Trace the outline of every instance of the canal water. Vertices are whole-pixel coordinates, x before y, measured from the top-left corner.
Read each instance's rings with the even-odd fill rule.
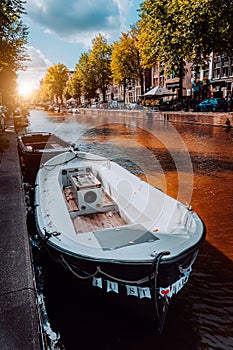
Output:
[[[233,204],[233,130],[219,127],[164,122],[158,121],[150,117],[138,118],[136,114],[116,116],[99,115],[94,110],[92,115],[79,114],[75,115],[50,114],[44,111],[32,110],[30,117],[30,125],[26,131],[50,131],[77,145],[80,150],[87,151],[109,157],[141,178],[185,203],[189,204],[202,218],[206,225],[207,231],[206,240],[201,249],[189,282],[174,299],[168,314],[164,331],[161,336],[157,334],[150,319],[146,317],[144,310],[136,308],[132,300],[122,301],[119,297],[93,287],[89,283],[80,281],[47,258],[39,259],[43,270],[43,289],[47,315],[53,331],[59,335],[65,350],[93,349],[108,350],[124,349],[193,350],[233,350]]]

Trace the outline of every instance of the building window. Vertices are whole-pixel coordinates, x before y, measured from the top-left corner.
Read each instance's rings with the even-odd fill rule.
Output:
[[[230,75],[233,76],[233,63],[231,66]]]
[[[229,75],[229,67],[224,67],[223,70],[223,77],[228,77]]]
[[[228,57],[224,57],[223,60],[223,66],[229,66],[229,58]]]
[[[208,79],[209,75],[209,69],[207,69],[203,71],[203,77],[204,79]]]
[[[218,69],[214,69],[214,78],[218,79],[219,77],[220,79],[220,68],[216,68]]]

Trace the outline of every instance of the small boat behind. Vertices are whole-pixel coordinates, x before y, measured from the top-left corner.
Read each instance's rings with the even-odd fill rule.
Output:
[[[38,170],[35,186],[35,216],[38,233],[43,241],[42,246],[46,246],[55,259],[76,276],[82,279],[90,280],[94,287],[104,289],[108,292],[119,293],[126,297],[132,297],[145,300],[153,301],[158,328],[162,331],[165,316],[172,298],[187,282],[200,247],[205,237],[205,226],[199,217],[194,211],[163,192],[143,181],[119,165],[103,157],[88,153],[70,150],[51,159]]]
[[[63,140],[54,134],[46,132],[37,132],[35,133],[31,133],[20,135],[17,139],[18,143],[18,147],[19,153],[22,158],[24,165],[27,169],[31,169],[38,170],[40,166],[41,162],[43,163],[55,156],[61,153],[68,151],[72,145],[70,143]]]
[[[75,107],[71,108],[70,108],[66,111],[69,113],[75,114],[79,114],[80,113],[79,108]]]

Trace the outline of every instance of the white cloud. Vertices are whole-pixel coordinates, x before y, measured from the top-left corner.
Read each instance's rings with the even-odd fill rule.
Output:
[[[28,46],[28,51],[31,61],[26,63],[27,69],[25,72],[18,72],[18,82],[26,81],[34,86],[38,86],[40,81],[44,76],[48,67],[53,65],[58,61],[66,62],[67,66],[73,67],[78,59],[81,50],[86,50],[91,48],[91,43],[94,37],[100,33],[104,35],[109,43],[118,40],[120,33],[128,30],[127,21],[132,13],[135,13],[135,0],[28,0],[25,6],[28,15],[24,17],[26,22],[29,26],[30,34],[29,38],[33,46]],[[50,62],[45,56],[50,57]],[[41,51],[35,48],[41,48]]]
[[[117,4],[119,11],[121,27],[121,31],[127,31],[128,28],[127,27],[125,19],[128,14],[133,6],[133,1],[125,0],[112,0]]]
[[[19,71],[18,74],[18,85],[25,85],[25,84],[29,85],[32,89],[34,88],[38,88],[40,80],[43,78],[46,73],[47,70],[52,64],[44,55],[40,50],[32,46],[28,46],[27,49],[28,56],[30,57],[30,61],[27,61],[25,65],[27,70],[23,71]]]
[[[47,33],[53,33],[64,40],[72,42],[85,43],[92,40],[96,34],[101,33],[105,35],[109,38],[113,38],[121,32],[127,30],[125,19],[133,4],[131,0],[71,0],[67,1],[61,0],[31,0],[27,2],[26,8],[29,17],[33,22],[42,26]]]

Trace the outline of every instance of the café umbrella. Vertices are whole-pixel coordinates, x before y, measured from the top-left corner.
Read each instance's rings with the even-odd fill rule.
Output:
[[[69,103],[73,104],[71,103],[76,103],[77,102],[76,99],[75,99],[72,97],[65,102]]]
[[[147,97],[151,97],[155,96],[160,97],[172,95],[175,95],[175,93],[164,87],[157,86],[153,88],[147,92],[143,95],[141,96]]]

